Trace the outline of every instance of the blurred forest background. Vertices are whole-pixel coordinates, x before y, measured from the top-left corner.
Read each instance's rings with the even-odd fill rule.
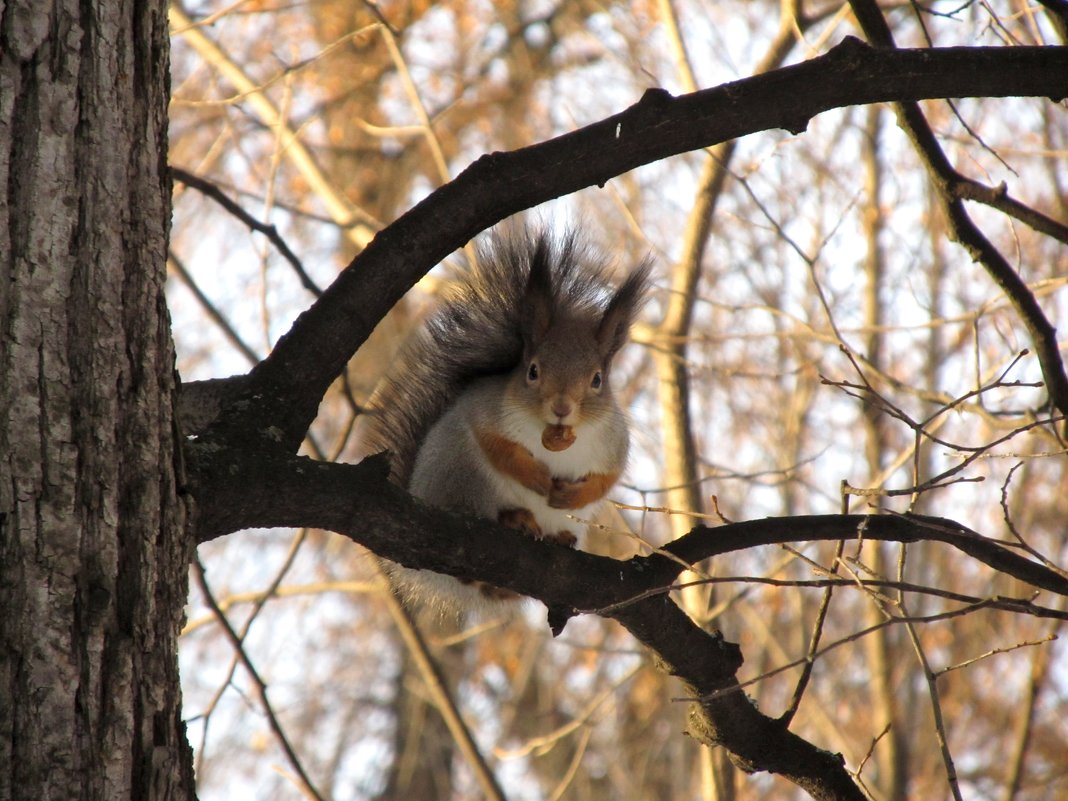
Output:
[[[1067,566],[1068,458],[1024,324],[982,266],[949,238],[935,182],[886,106],[823,113],[801,135],[772,131],[655,164],[532,211],[531,220],[574,226],[623,268],[650,252],[656,261],[654,295],[618,371],[619,391],[635,422],[631,467],[611,497],[624,506],[596,535],[598,551],[622,557],[679,536],[703,514],[714,520],[871,510],[943,515],[1061,566]],[[820,0],[501,1],[177,0],[172,5],[173,63],[170,160],[176,171],[169,297],[183,381],[246,372],[378,230],[483,153],[532,144],[619,112],[652,86],[685,93],[811,58],[859,31],[848,5]],[[368,554],[329,532],[282,530],[230,536],[200,547],[181,655],[185,710],[202,799],[472,799],[491,794],[472,765],[486,764],[508,799],[788,799],[803,793],[771,775],[745,776],[683,736],[688,705],[617,623],[576,617],[555,641],[533,602],[510,620],[421,621],[424,640],[472,733],[477,754],[460,747],[439,714],[440,695]],[[801,735],[843,756],[874,800],[1068,798],[1068,651],[1058,642],[1064,599],[1040,595],[1061,617],[992,606],[989,598],[1031,598],[1031,589],[940,545],[822,544],[755,548],[707,566],[679,598],[693,617],[743,646],[745,691],[773,717],[789,708],[816,630],[819,655],[791,726]],[[1068,313],[1068,119],[1063,101],[1007,99],[922,104],[947,160],[978,187],[966,211],[1032,291],[1054,325]],[[321,407],[304,451],[322,459],[360,459],[360,412],[396,350],[464,259],[462,252],[429,276],[379,328]],[[1062,42],[1054,14],[1026,0],[883,3],[899,46],[1056,44]],[[1047,221],[1040,232],[1006,199],[1011,196]],[[826,589],[835,573],[849,586]]]

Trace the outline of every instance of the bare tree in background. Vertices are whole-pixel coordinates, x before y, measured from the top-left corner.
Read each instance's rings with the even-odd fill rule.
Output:
[[[168,296],[182,384],[179,429],[162,284],[168,213],[161,120],[167,64],[160,7],[95,14],[10,4],[3,10],[0,114],[8,203],[2,220],[3,397],[0,797],[193,797],[182,719],[194,749],[199,796],[362,798],[757,798],[1058,797],[1066,790],[1063,655],[1053,640],[1064,618],[1064,422],[1068,391],[1053,327],[1065,309],[1066,255],[1064,49],[1051,47],[1064,28],[1058,4],[891,8],[783,3],[268,3],[172,6],[171,164],[177,181]],[[585,555],[414,508],[360,449],[360,412],[393,353],[463,254],[407,290],[478,232],[509,215],[564,195],[541,215],[582,221],[587,236],[625,262],[653,250],[661,266],[657,296],[622,369],[638,435],[620,512]],[[446,628],[413,618],[383,589],[371,557],[350,540],[397,561],[510,587],[541,600],[517,619]],[[185,706],[179,710],[174,641],[194,542],[193,595],[181,647]],[[456,557],[457,536],[478,559]]]

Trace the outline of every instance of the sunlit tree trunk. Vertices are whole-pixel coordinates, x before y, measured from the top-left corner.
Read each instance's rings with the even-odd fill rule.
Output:
[[[166,165],[168,50],[165,2],[85,4],[59,0],[43,4],[17,2],[0,9],[0,178],[5,194],[0,213],[0,573],[0,799],[193,799],[191,760],[181,721],[175,644],[186,596],[188,556],[177,444],[172,415],[175,392],[174,357],[163,294],[170,202]]]
[[[446,797],[452,784],[452,769],[454,754],[453,742],[438,712],[426,698],[425,692],[412,692],[421,680],[406,653],[397,682],[397,694],[393,711],[397,718],[394,740],[395,756],[388,777],[387,787],[379,797],[383,801],[389,799]]]
[[[667,488],[667,505],[674,510],[700,513],[704,510],[690,407],[687,344],[702,261],[711,226],[712,213],[726,178],[726,166],[734,149],[732,144],[716,148],[716,157],[706,161],[699,180],[699,188],[684,236],[682,257],[672,270],[672,294],[661,330],[664,344],[655,351],[664,447],[664,483]],[[733,770],[723,753],[699,752],[702,797],[711,801],[725,801],[734,797]],[[683,606],[693,619],[706,625],[712,597],[710,585],[695,584],[682,590]],[[673,538],[681,537],[697,523],[699,519],[683,514],[673,514],[670,519]],[[688,571],[681,580],[693,582],[701,577]]]
[[[885,366],[882,326],[884,321],[881,296],[883,290],[885,267],[881,239],[884,223],[880,200],[882,183],[881,138],[882,121],[881,106],[870,106],[867,112],[866,131],[862,155],[868,204],[863,215],[867,249],[865,272],[864,318],[867,331],[865,346],[867,360],[875,370],[882,371]],[[890,628],[881,628],[871,633],[864,641],[871,679],[870,690],[876,733],[889,723],[890,727],[875,754],[878,771],[878,787],[886,801],[901,801],[905,798],[906,768],[906,744],[904,720],[898,712],[893,683],[894,646]],[[867,466],[871,482],[880,482],[888,448],[885,416],[872,402],[863,405]],[[886,576],[888,567],[882,543],[870,543],[871,562],[877,574]],[[886,618],[875,604],[867,604],[868,625],[878,625]]]

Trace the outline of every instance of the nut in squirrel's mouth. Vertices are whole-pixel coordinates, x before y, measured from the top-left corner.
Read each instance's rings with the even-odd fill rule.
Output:
[[[541,441],[543,446],[550,451],[562,451],[567,449],[574,443],[576,436],[572,426],[557,424],[550,424],[545,427],[542,433]]]

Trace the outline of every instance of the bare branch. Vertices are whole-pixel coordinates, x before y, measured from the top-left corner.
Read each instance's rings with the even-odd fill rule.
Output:
[[[323,801],[323,797],[312,783],[275,714],[266,694],[267,688],[258,671],[245,650],[242,639],[234,630],[225,615],[215,602],[214,597],[206,585],[203,568],[197,559],[194,563],[194,574],[199,582],[205,598],[234,649],[235,654],[240,660],[255,687],[257,698],[271,729],[290,765],[299,777],[300,789],[304,795],[317,801]]]
[[[977,662],[992,656],[1011,652],[1022,648],[1042,645],[1059,639],[1054,633],[1040,640],[1026,641],[1017,643],[1011,646],[991,649],[979,655],[966,660],[962,662],[947,666],[933,672],[936,678],[953,671],[963,669]]]
[[[542,601],[548,607],[550,624],[557,633],[571,616],[583,610],[605,609],[657,655],[665,671],[682,679],[693,697],[704,699],[691,714],[691,732],[703,742],[725,745],[737,765],[748,772],[763,770],[779,773],[821,800],[864,797],[840,761],[760,713],[740,692],[722,692],[736,685],[741,659],[737,646],[700,629],[663,593],[641,596],[648,590],[669,586],[684,566],[658,553],[622,562],[535,540],[486,520],[464,518],[420,505],[387,481],[385,460],[376,456],[357,465],[317,463],[300,457],[255,452],[247,447],[229,450],[197,441],[188,450],[194,494],[201,502],[201,538],[210,539],[236,528],[302,524],[340,532],[399,564],[507,587]],[[1068,596],[1068,579],[949,520],[915,516],[828,515],[747,521],[713,528],[699,527],[662,549],[687,564],[757,545],[803,540],[871,539],[906,542],[932,540],[949,544],[998,570],[1049,591]]]
[[[923,671],[928,688],[936,734],[946,771],[947,781],[955,801],[963,801],[955,764],[949,746],[944,721],[941,702],[937,684],[937,674],[932,670],[912,621],[906,621],[906,628]]]
[[[182,183],[199,191],[216,202],[244,224],[251,230],[264,234],[291,266],[305,288],[318,298],[323,292],[307,273],[302,263],[278,232],[275,225],[261,222],[243,209],[239,204],[227,197],[218,185],[178,167],[172,165],[170,169],[172,176]]]
[[[1068,380],[1058,346],[1055,329],[1039,305],[1034,295],[1010,264],[972,221],[955,189],[967,182],[950,163],[916,101],[901,97],[894,100],[894,105],[901,127],[906,131],[927,168],[948,220],[951,236],[979,262],[1010,299],[1032,338],[1047,387],[1050,403],[1063,414],[1068,414]],[[893,36],[875,0],[850,0],[850,4],[867,38],[877,47],[889,52],[895,47]]]
[[[607,180],[642,164],[771,128],[801,131],[813,115],[846,105],[947,96],[1055,95],[1066,91],[1058,76],[1068,69],[1068,51],[1055,48],[950,48],[935,50],[874,50],[850,38],[825,55],[800,64],[677,98],[662,91],[649,91],[639,102],[623,112],[564,136],[512,152],[485,155],[380,233],[279,342],[270,356],[253,372],[253,391],[261,400],[232,423],[249,432],[279,430],[287,448],[295,450],[330,383],[385,313],[425,272],[480,231],[515,212]]]

